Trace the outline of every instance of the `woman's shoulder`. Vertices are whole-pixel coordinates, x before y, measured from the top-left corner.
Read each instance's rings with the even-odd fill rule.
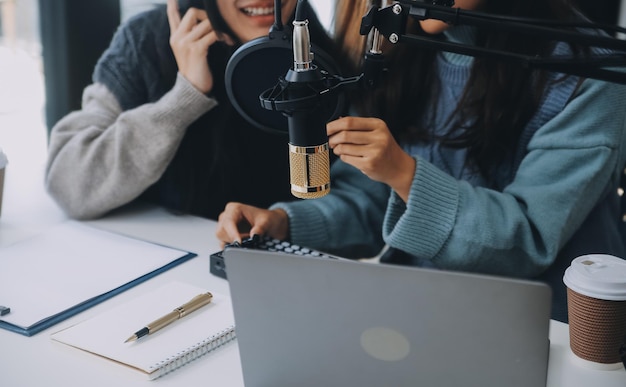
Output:
[[[139,63],[145,62],[156,63],[160,63],[164,61],[170,61],[171,53],[169,49],[169,42],[170,30],[167,18],[166,9],[164,5],[158,5],[153,8],[135,15],[131,17],[121,24],[109,50],[114,57],[120,55],[126,58],[132,57]]]
[[[159,6],[131,17],[121,24],[110,45],[100,58],[94,70],[93,80],[107,86],[119,100],[124,110],[132,108],[147,102],[146,97],[151,101],[158,99],[174,81],[176,73],[175,61],[169,47],[169,28],[165,6]]]
[[[165,6],[162,5],[158,5],[153,8],[135,15],[126,20],[120,27],[125,33],[140,39],[145,38],[169,40],[169,28]]]

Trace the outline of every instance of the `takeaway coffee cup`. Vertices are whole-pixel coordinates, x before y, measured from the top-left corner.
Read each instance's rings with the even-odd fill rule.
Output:
[[[610,255],[593,254],[578,257],[572,261],[571,266],[566,270],[563,280],[567,288],[570,343],[570,347],[576,359],[586,366],[598,369],[616,369],[622,367],[620,352],[626,333],[626,261]]]
[[[4,179],[6,167],[8,163],[7,157],[4,153],[0,147],[0,212],[1,214],[2,203],[3,193],[4,183]]]

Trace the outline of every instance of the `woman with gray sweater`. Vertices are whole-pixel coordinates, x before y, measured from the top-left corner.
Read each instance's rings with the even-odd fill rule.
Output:
[[[70,113],[56,124],[51,131],[46,174],[46,189],[69,216],[80,219],[95,218],[137,199],[149,201],[179,212],[215,218],[229,201],[243,201],[264,207],[276,201],[289,199],[287,139],[258,129],[246,121],[234,108],[227,95],[225,84],[225,71],[228,60],[238,47],[255,38],[267,35],[274,21],[274,1],[190,0],[168,0],[167,6],[160,6],[131,18],[118,29],[109,47],[98,61],[93,74],[93,83],[84,90],[81,110]],[[332,52],[332,41],[311,10],[309,14],[311,34],[322,49]],[[295,11],[296,0],[282,0],[282,19],[287,29]]]

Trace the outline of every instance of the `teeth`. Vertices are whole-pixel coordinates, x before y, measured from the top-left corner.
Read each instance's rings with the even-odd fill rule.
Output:
[[[244,8],[242,9],[245,14],[252,16],[263,16],[273,14],[274,9],[271,7],[260,8],[256,7],[247,7],[249,8]]]

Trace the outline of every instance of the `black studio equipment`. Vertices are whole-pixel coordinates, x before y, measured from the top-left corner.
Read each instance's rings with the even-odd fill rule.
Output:
[[[289,70],[293,62],[292,39],[292,29],[289,25],[283,26],[281,19],[281,0],[275,0],[274,16],[275,20],[267,36],[257,38],[244,44],[235,51],[228,63],[226,70],[226,90],[233,105],[242,116],[250,123],[260,129],[281,135],[286,136],[288,128],[287,117],[281,114],[264,109],[259,102],[259,95],[264,91],[274,86],[277,80]],[[317,46],[312,45],[311,49],[315,57],[314,62],[317,67],[324,71],[334,74],[339,74],[339,67],[330,55]],[[338,115],[344,104],[337,104],[334,110],[327,115],[329,119],[333,116]]]
[[[313,62],[313,56],[307,18],[303,9],[304,0],[298,0],[293,27],[292,43],[293,49],[293,67],[289,69],[284,77],[279,78],[279,85],[262,94],[260,98],[263,107],[269,111],[280,111],[287,117],[289,137],[289,156],[291,192],[294,196],[305,199],[317,198],[326,195],[330,189],[330,152],[325,127],[328,116],[327,112],[332,109],[331,98],[318,98],[319,92],[327,89],[322,72]]]
[[[283,28],[280,19],[281,0],[275,0],[275,23],[267,37],[262,37],[245,44],[235,52],[228,65],[226,77],[227,90],[234,106],[250,122],[261,129],[289,135],[290,181],[293,196],[308,199],[323,197],[330,191],[329,152],[325,124],[339,115],[345,103],[344,89],[361,88],[366,91],[384,85],[385,57],[380,48],[383,37],[392,44],[402,43],[471,56],[508,61],[533,69],[539,69],[626,84],[626,41],[616,38],[615,33],[626,33],[626,29],[618,26],[590,22],[581,15],[580,20],[565,22],[498,15],[453,8],[454,0],[382,0],[382,5],[372,6],[362,19],[360,34],[369,36],[361,75],[345,78],[340,75],[335,62],[327,54],[315,47],[309,36],[306,11],[310,9],[306,0],[298,0],[295,19],[291,29]],[[443,41],[435,36],[407,34],[406,28],[409,17],[415,20],[436,19],[454,25],[468,25],[495,32],[510,31],[556,42],[575,42],[588,48],[589,54],[541,55],[529,55]]]
[[[565,22],[498,15],[453,8],[455,0],[398,0],[385,7],[372,7],[362,20],[360,35],[366,35],[374,31],[383,36],[392,44],[403,43],[471,56],[495,59],[521,64],[529,68],[546,70],[608,81],[626,85],[626,41],[617,38],[613,34],[626,32],[626,28],[618,26],[591,22],[581,17],[578,21]],[[575,42],[588,48],[591,54],[579,56],[569,55],[532,56],[456,43],[442,41],[433,36],[420,36],[406,33],[407,22],[410,17],[416,20],[436,19],[452,25],[467,25],[495,32],[507,31],[534,36],[538,39],[560,42]],[[368,56],[365,61],[367,67]]]
[[[345,105],[345,96],[335,92],[340,81],[338,65],[330,55],[315,45],[310,39],[307,16],[310,7],[306,1],[298,0],[293,26],[283,26],[280,18],[281,0],[275,0],[275,22],[268,35],[251,41],[241,46],[231,57],[226,70],[226,86],[228,95],[237,111],[252,124],[260,129],[288,137],[289,143],[285,150],[289,152],[291,192],[295,197],[307,199],[321,197],[328,193],[330,188],[329,151],[325,127],[327,122],[339,116]]]
[[[226,70],[226,86],[228,95],[237,111],[249,122],[260,129],[289,138],[290,145],[286,149],[290,155],[290,172],[294,197],[311,198],[325,195],[329,188],[329,155],[325,127],[326,123],[339,115],[345,105],[343,96],[336,94],[323,98],[323,105],[315,106],[307,102],[306,106],[296,103],[296,108],[278,103],[279,107],[267,109],[260,103],[259,96],[275,86],[278,79],[284,79],[285,74],[296,71],[298,75],[284,81],[299,84],[306,78],[306,86],[315,82],[316,74],[336,74],[340,72],[337,64],[330,55],[310,42],[306,17],[294,22],[294,26],[283,26],[281,19],[281,0],[275,0],[275,22],[268,35],[251,41],[241,46],[231,57]],[[306,2],[298,2],[296,14],[304,16],[310,8]],[[289,87],[290,98],[299,95],[306,98],[308,91],[305,86],[298,91]],[[293,71],[294,55],[296,45],[300,64]],[[319,80],[324,78],[320,75]]]

